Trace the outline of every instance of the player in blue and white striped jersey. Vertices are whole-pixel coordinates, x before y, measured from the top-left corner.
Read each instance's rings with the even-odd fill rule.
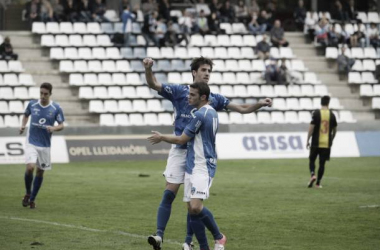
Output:
[[[164,175],[166,179],[166,187],[157,214],[157,226],[156,235],[149,236],[148,240],[155,250],[160,250],[165,229],[170,217],[172,204],[175,198],[180,186],[184,182],[186,163],[186,156],[187,150],[185,146],[181,145],[173,145],[169,153],[168,159]],[[188,104],[189,86],[187,85],[166,84],[158,82],[153,73],[152,68],[154,61],[150,58],[145,58],[143,61],[147,83],[150,88],[158,91],[158,94],[172,102],[174,109],[174,135],[181,135],[185,127],[192,120],[191,112],[195,108]],[[267,98],[254,104],[238,104],[231,102],[224,96],[214,93],[210,93],[209,104],[217,111],[227,109],[241,113],[249,113],[254,112],[264,106],[271,106],[272,100]],[[190,66],[193,78],[193,82],[201,82],[208,83],[212,72],[213,64],[211,60],[203,57],[194,58]],[[190,217],[188,216],[187,236],[183,245],[183,250],[191,250],[192,232],[189,222]]]
[[[61,107],[56,103],[50,100],[50,97],[52,93],[52,85],[49,83],[43,83],[40,88],[40,99],[30,101],[24,113],[20,130],[20,135],[24,132],[30,116],[31,118],[30,125],[27,132],[25,153],[26,161],[26,170],[24,178],[26,190],[26,194],[23,199],[22,204],[25,207],[35,208],[35,199],[42,184],[44,171],[51,169],[50,150],[52,133],[63,129],[64,116]],[[36,176],[33,181],[33,172],[37,165]],[[31,190],[32,182],[33,182],[33,190]],[[59,124],[55,126],[55,121]]]
[[[178,136],[174,135],[163,135],[154,130],[154,135],[148,138],[151,143],[154,144],[164,141],[170,143],[180,145],[187,145],[187,160],[185,177],[184,196],[184,201],[188,203],[188,209],[190,216],[190,224],[196,236],[202,250],[208,250],[209,248],[204,231],[204,225],[208,228],[214,237],[215,243],[215,249],[223,249],[226,242],[226,237],[221,234],[212,214],[207,208],[203,206],[203,201],[209,197],[209,192],[216,169],[217,165],[217,157],[215,145],[216,134],[218,129],[218,116],[216,110],[209,105],[208,100],[210,93],[210,89],[205,82],[191,84],[188,99],[189,104],[198,109],[191,114],[193,118],[185,128],[182,134]]]

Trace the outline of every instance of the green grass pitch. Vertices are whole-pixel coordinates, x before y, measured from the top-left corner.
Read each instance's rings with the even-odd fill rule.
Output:
[[[307,189],[306,185],[309,179],[308,159],[219,161],[217,173],[212,186],[210,199],[204,203],[214,214],[221,230],[228,238],[226,250],[268,250],[273,249],[306,250],[380,250],[380,158],[333,158],[327,165],[322,189]],[[21,200],[24,194],[24,183],[23,178],[25,167],[21,165],[0,165],[0,249],[9,250],[35,249],[56,250],[78,250],[82,249],[101,250],[109,249],[138,250],[151,249],[146,240],[146,236],[155,232],[156,213],[165,185],[162,175],[165,165],[165,161],[147,161],[145,162],[110,162],[55,164],[52,171],[46,172],[44,182],[36,202],[37,208],[33,210],[21,206]],[[181,188],[172,208],[172,214],[165,235],[164,250],[179,250],[185,236],[186,205],[182,201],[183,189]],[[210,247],[214,247],[209,234]]]

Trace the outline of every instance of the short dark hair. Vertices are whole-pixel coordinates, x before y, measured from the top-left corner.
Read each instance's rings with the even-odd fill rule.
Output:
[[[201,65],[208,64],[210,67],[211,72],[214,64],[211,59],[207,58],[201,56],[193,59],[190,65],[191,69],[192,72],[193,70],[197,71]]]
[[[49,90],[49,93],[52,94],[52,90],[53,88],[51,84],[46,82],[44,83],[42,83],[40,87],[41,88],[43,88]]]
[[[198,90],[200,96],[205,95],[206,95],[206,100],[210,99],[209,98],[210,93],[210,89],[208,85],[208,84],[201,82],[196,82],[192,84],[191,83],[190,87],[195,89],[199,89]]]
[[[328,106],[330,101],[330,97],[328,96],[323,96],[321,99],[321,105],[324,106]]]

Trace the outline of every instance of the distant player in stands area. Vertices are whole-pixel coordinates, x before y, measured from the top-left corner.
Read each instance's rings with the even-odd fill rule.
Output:
[[[31,210],[36,207],[35,200],[43,181],[43,175],[45,170],[51,170],[51,158],[50,154],[51,140],[52,133],[63,129],[64,116],[61,107],[56,103],[50,100],[52,93],[52,85],[49,83],[43,83],[40,87],[40,100],[31,100],[28,105],[25,111],[20,130],[20,135],[24,132],[30,116],[31,118],[30,125],[27,132],[25,153],[26,159],[26,165],[25,180],[26,194],[21,202],[24,207],[30,206]],[[37,165],[36,175],[33,182],[33,172]],[[54,126],[56,121],[59,125]],[[32,181],[33,183],[33,191],[32,188]]]
[[[149,242],[152,243],[154,238],[153,250],[161,249],[162,241],[164,237],[164,232],[170,217],[172,204],[180,186],[184,182],[186,162],[186,157],[187,149],[186,145],[173,145],[169,153],[166,169],[163,173],[166,179],[166,187],[157,214],[157,229],[156,234],[148,237]],[[178,136],[182,134],[185,127],[191,120],[194,107],[188,104],[189,86],[187,85],[165,84],[158,82],[153,73],[152,68],[154,61],[150,58],[145,58],[143,62],[145,69],[146,79],[149,87],[157,91],[163,97],[172,102],[174,109],[174,114],[175,118],[174,125],[174,134]],[[256,111],[262,107],[268,106],[272,106],[272,100],[267,98],[254,104],[237,104],[232,102],[222,95],[211,93],[209,99],[209,104],[217,111],[227,109],[241,113],[250,113]],[[213,63],[209,58],[200,57],[194,59],[190,65],[193,78],[193,82],[201,82],[208,83],[213,67]],[[187,221],[187,234],[183,248],[185,250],[192,250],[192,240],[193,232],[190,225],[190,217],[188,214]]]
[[[315,110],[312,115],[312,120],[310,124],[308,133],[307,142],[307,149],[310,148],[309,163],[311,178],[308,184],[309,188],[313,187],[314,182],[316,181],[316,188],[322,188],[321,182],[324,172],[325,168],[325,164],[330,158],[331,147],[334,139],[337,132],[337,122],[336,118],[334,114],[329,108],[330,96],[323,96],[321,99],[321,106],[322,106],[320,110]],[[315,161],[319,154],[319,168],[317,178],[315,175]],[[312,137],[311,147],[310,145],[310,139]]]
[[[218,116],[216,111],[208,103],[208,99],[211,91],[205,82],[190,84],[190,91],[188,99],[190,105],[197,109],[191,114],[193,118],[186,127],[181,135],[163,135],[156,131],[153,131],[154,135],[148,138],[151,143],[154,144],[164,141],[172,144],[183,145],[187,145],[187,160],[184,187],[184,201],[188,203],[188,209],[190,216],[190,224],[200,245],[200,250],[209,250],[209,248],[205,234],[205,225],[213,235],[215,242],[215,249],[223,250],[226,242],[226,238],[219,230],[212,213],[203,205],[203,201],[209,197],[209,192],[215,173],[217,165],[217,158],[215,146],[215,140],[218,127]],[[153,246],[156,244],[155,237],[148,238]]]

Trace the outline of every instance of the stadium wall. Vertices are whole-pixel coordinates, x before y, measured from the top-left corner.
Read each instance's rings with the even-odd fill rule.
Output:
[[[162,143],[153,146],[147,141],[148,134],[142,134],[140,135],[79,135],[73,136],[57,135],[53,137],[52,146],[52,163],[59,163],[77,162],[88,161],[117,161],[140,160],[165,160],[170,149],[170,144]],[[290,132],[226,133],[218,133],[217,142],[218,159],[259,159],[282,158],[308,158],[308,151],[305,146],[307,136],[307,132]],[[368,131],[364,132],[360,131],[356,132],[352,131],[340,131],[337,135],[332,148],[332,157],[349,157],[380,156],[380,131]],[[24,163],[24,157],[25,137],[17,136],[11,137],[0,137],[0,164],[20,164]]]

